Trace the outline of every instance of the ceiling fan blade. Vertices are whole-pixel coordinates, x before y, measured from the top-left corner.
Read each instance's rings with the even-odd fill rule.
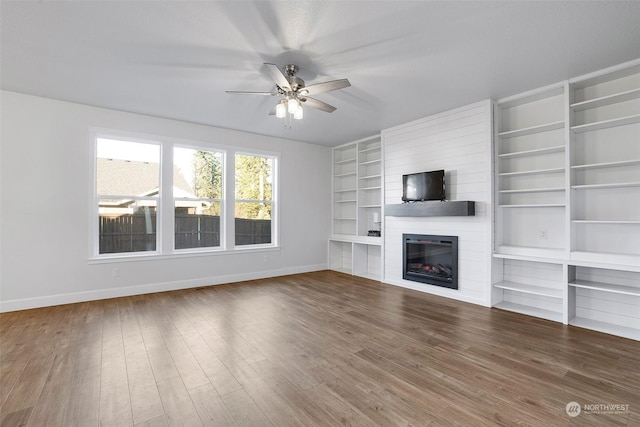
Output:
[[[329,81],[306,86],[298,91],[299,94],[304,96],[309,95],[315,95],[317,94],[345,88],[351,86],[351,85],[348,79],[341,79],[337,80]]]
[[[279,94],[276,92],[261,92],[241,91],[232,91],[226,90],[228,91],[224,91],[228,94],[232,94],[249,95],[255,95],[272,96],[276,96]]]
[[[286,91],[290,91],[292,90],[289,82],[286,77],[282,72],[277,65],[269,63],[264,63],[274,82],[282,89]]]
[[[312,98],[306,97],[304,98],[300,98],[300,100],[303,104],[312,108],[316,109],[330,113],[336,110],[337,108],[322,101]]]
[[[268,115],[273,116],[271,115],[276,115],[276,111],[277,103],[276,106],[274,106],[271,110]]]

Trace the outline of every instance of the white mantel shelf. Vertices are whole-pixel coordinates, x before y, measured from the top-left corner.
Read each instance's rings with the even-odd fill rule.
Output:
[[[475,201],[426,201],[424,202],[416,202],[397,204],[386,204],[384,212],[385,216],[406,217],[428,217],[451,216],[475,216]]]

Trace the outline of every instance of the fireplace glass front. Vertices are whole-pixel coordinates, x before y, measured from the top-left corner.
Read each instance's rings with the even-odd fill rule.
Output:
[[[457,271],[458,267],[458,240],[457,236],[403,234],[403,279],[445,287],[453,289],[458,289]]]

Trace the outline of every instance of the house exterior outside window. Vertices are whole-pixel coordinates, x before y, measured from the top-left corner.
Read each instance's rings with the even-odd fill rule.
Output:
[[[160,185],[160,146],[156,144],[97,138],[96,172],[96,200],[98,207],[98,254],[106,254],[136,252],[155,252],[158,246],[157,235],[158,204]]]

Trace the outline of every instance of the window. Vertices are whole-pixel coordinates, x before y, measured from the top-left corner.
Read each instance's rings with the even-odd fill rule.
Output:
[[[96,201],[98,208],[98,254],[132,252],[157,251],[157,212],[160,183],[160,145],[153,144],[97,138],[96,175]]]
[[[237,249],[273,247],[277,245],[276,232],[276,155],[239,152],[230,147],[211,148],[201,145],[186,145],[161,138],[150,139],[117,135],[117,133],[97,131],[95,135],[96,148],[93,235],[93,256],[100,258],[183,254],[195,252],[224,251]]]
[[[223,174],[223,153],[209,150],[175,147],[174,152],[173,185],[175,234],[174,239],[175,249],[221,247],[221,207],[223,192],[222,180]]]
[[[236,154],[235,161],[235,244],[240,245],[271,244],[273,232],[272,220],[273,208],[273,169],[274,159],[270,157],[247,154]]]

